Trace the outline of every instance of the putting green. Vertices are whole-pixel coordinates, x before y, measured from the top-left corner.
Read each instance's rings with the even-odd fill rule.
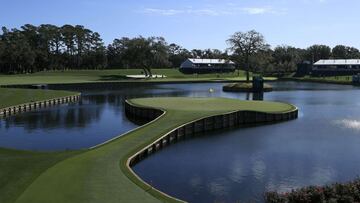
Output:
[[[180,98],[157,98],[133,99],[129,101],[132,105],[156,108],[164,110],[166,113],[157,119],[145,125],[127,133],[120,137],[112,141],[80,154],[64,160],[53,166],[40,175],[18,198],[16,202],[77,202],[176,202],[177,200],[167,196],[156,190],[152,189],[134,175],[130,168],[127,165],[127,160],[137,152],[163,135],[175,128],[185,123],[201,118],[230,112],[240,110],[245,110],[274,113],[275,112],[279,113],[292,111],[297,108],[289,104],[273,102],[251,101],[243,101],[231,99],[219,98]]]

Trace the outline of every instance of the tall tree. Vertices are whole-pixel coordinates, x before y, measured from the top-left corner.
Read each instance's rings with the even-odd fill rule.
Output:
[[[200,49],[194,49],[192,50],[191,51],[191,57],[194,58],[203,58],[203,51]]]
[[[112,44],[109,44],[107,48],[107,57],[108,63],[111,68],[128,68],[124,59],[123,58],[123,51],[127,45],[129,40],[131,39],[124,37],[120,39],[114,39]]]
[[[250,74],[249,76],[250,68],[250,57],[259,52],[260,51],[265,50],[269,47],[265,42],[263,35],[258,32],[254,30],[250,30],[252,31],[244,32],[237,32],[232,35],[226,42],[230,45],[229,50],[233,53],[233,57],[238,64],[242,64],[245,65],[246,76],[246,80],[249,81],[250,79]]]
[[[191,57],[191,53],[189,51],[182,47],[176,44],[173,43],[169,45],[168,48],[169,54],[168,52],[169,58],[169,62],[170,60],[171,65],[173,68],[177,68],[180,67],[181,63],[187,59],[187,58]]]
[[[270,73],[275,71],[274,65],[273,61],[274,61],[273,55],[273,51],[270,49],[266,49],[268,50],[263,50],[258,52],[250,57],[249,61],[251,68],[251,70],[258,73],[265,74]]]
[[[139,68],[143,69],[146,77],[151,77],[152,75],[151,68],[156,67],[168,67],[171,65],[169,61],[169,55],[168,46],[164,38],[160,37],[153,37],[145,38],[141,36],[132,39],[126,38],[119,39],[115,39],[112,45],[108,47],[111,58],[111,63],[117,63],[119,60],[126,68]]]
[[[70,25],[66,25],[59,27],[47,24],[36,26],[27,24],[18,29],[11,29],[3,28],[0,37],[1,50],[0,55],[0,71],[6,73],[27,73],[52,69],[69,68],[77,69],[84,68],[90,68],[94,69],[106,67],[106,50],[102,40],[99,34],[79,25],[74,26]]]
[[[91,67],[94,69],[98,69],[102,68],[107,67],[107,62],[106,49],[102,40],[99,33],[90,31],[86,38],[85,42],[84,51],[85,59],[87,59],[87,63],[84,63],[85,67]]]
[[[354,48],[355,47],[350,47],[342,45],[336,45],[332,50],[332,57],[335,59],[345,59],[358,58],[360,54],[358,49]]]
[[[14,29],[10,31],[3,27],[3,33],[1,37],[2,44],[3,50],[1,58],[3,66],[2,71],[9,73],[23,73],[28,72],[28,70],[33,68],[34,63],[35,59],[35,55],[30,45],[30,44],[25,36],[20,30]]]
[[[53,70],[60,69],[61,65],[61,50],[63,46],[63,38],[61,34],[61,29],[58,27],[54,25],[47,24],[43,24],[42,26],[41,24],[38,30],[40,37],[41,41],[42,40],[45,47],[44,48],[46,51],[47,56],[48,54],[48,59],[49,61],[47,69],[51,69]]]
[[[302,61],[302,53],[303,51],[294,47],[284,45],[282,46],[277,46],[274,50],[273,54],[274,60],[274,64],[275,64],[277,68],[283,70],[283,72],[291,72],[296,70],[296,67],[298,63]]]
[[[323,45],[313,45],[306,49],[306,53],[305,53],[307,60],[312,62],[314,63],[319,60],[324,59],[329,59],[331,55],[331,49],[329,46]]]

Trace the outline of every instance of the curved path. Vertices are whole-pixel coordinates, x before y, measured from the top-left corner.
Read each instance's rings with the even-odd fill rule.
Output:
[[[166,98],[134,99],[129,101],[132,105],[158,109],[162,109],[165,113],[156,119],[109,142],[89,150],[60,162],[43,173],[23,192],[17,200],[17,202],[72,202],[76,203],[83,202],[175,202],[179,201],[160,192],[150,187],[135,175],[128,166],[128,162],[129,158],[162,136],[181,125],[202,118],[242,110],[270,113],[283,113],[293,111],[297,111],[296,107],[288,104],[273,102],[245,101],[221,98],[178,98]]]

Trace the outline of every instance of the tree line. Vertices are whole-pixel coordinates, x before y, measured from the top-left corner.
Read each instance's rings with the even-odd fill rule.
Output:
[[[247,71],[247,79],[249,79],[249,71],[265,74],[273,74],[280,75],[288,73],[295,72],[297,68],[297,64],[305,62],[314,63],[321,59],[355,59],[360,58],[360,51],[356,48],[342,45],[338,45],[333,48],[326,45],[313,45],[305,49],[298,48],[286,45],[278,46],[273,49],[267,44],[263,35],[255,30],[252,30],[247,32],[237,32],[230,37],[227,41],[227,43],[231,52],[229,56],[232,60],[236,61],[239,67]]]
[[[169,43],[162,37],[144,37],[140,36],[132,38],[125,37],[113,40],[111,44],[105,45],[99,33],[93,31],[80,25],[67,25],[59,26],[44,24],[37,26],[27,24],[18,28],[9,29],[3,26],[0,35],[0,73],[14,74],[53,70],[82,69],[127,68],[138,68],[143,69],[146,75],[151,75],[151,68],[178,68],[186,58],[218,58],[234,60],[238,65],[242,69],[263,73],[284,73],[296,71],[296,64],[305,61],[315,62],[320,59],[340,59],[360,58],[360,51],[353,47],[339,45],[332,48],[326,45],[314,45],[304,49],[284,45],[278,46],[273,49],[267,44],[263,35],[253,30],[246,32],[238,32],[234,34],[226,41],[228,48],[224,51],[216,49],[198,49],[188,50],[174,43]]]
[[[31,73],[39,71],[50,70],[79,69],[87,68],[94,69],[105,68],[107,64],[106,48],[98,32],[94,32],[79,25],[74,26],[70,25],[65,25],[61,27],[46,24],[38,26],[27,24],[18,29],[8,29],[2,26],[2,32],[0,36],[0,71],[3,73]]]

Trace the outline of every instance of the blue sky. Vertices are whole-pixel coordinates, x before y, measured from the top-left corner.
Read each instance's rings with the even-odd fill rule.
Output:
[[[176,0],[60,0],[0,0],[1,9],[0,16],[0,26],[13,27],[18,27],[24,24],[29,23],[37,25],[47,23],[58,25],[69,24],[80,24],[100,33],[106,43],[110,43],[114,38],[139,36],[164,36],[168,42],[174,42],[188,49],[199,48],[217,48],[222,50],[227,47],[225,40],[236,31],[245,31],[254,29],[262,33],[269,44],[273,46],[285,44],[305,48],[315,43],[333,46],[337,44],[343,44],[360,48],[360,0],[354,0]]]

